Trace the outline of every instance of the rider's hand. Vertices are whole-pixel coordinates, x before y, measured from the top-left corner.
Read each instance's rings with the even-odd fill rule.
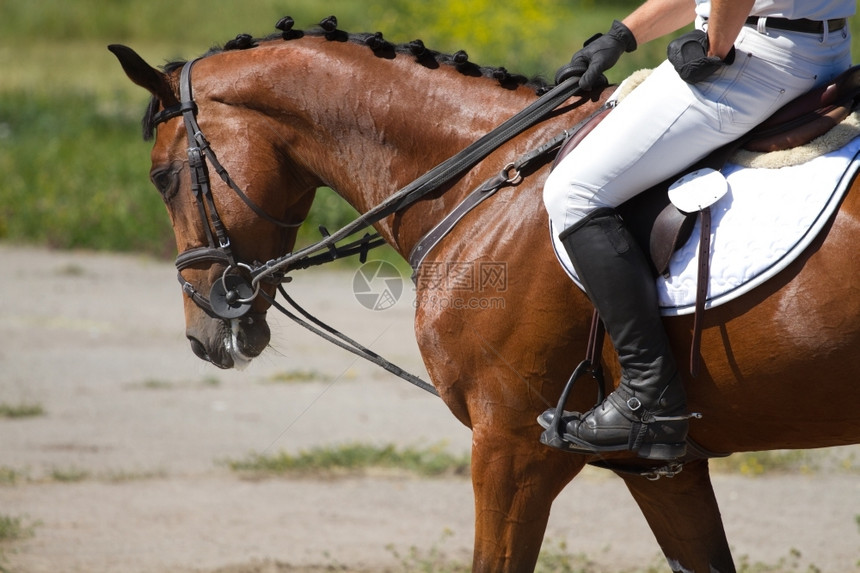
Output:
[[[633,52],[637,46],[637,41],[629,28],[619,21],[615,20],[607,34],[597,34],[585,42],[584,47],[574,54],[570,63],[563,66],[557,71],[555,79],[558,84],[572,77],[580,77],[579,86],[584,90],[593,90],[607,85],[608,81],[602,73],[613,66],[624,52]]]
[[[730,65],[734,62],[735,50],[733,46],[724,60],[716,56],[708,56],[709,44],[707,33],[697,29],[681,36],[670,43],[667,50],[668,59],[673,65],[681,78],[688,83],[693,84],[704,81],[725,65]]]

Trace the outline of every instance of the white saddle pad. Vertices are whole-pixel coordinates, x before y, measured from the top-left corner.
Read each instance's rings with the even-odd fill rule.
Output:
[[[712,207],[711,272],[706,308],[712,308],[738,297],[763,283],[790,264],[813,240],[834,213],[860,165],[860,136],[842,148],[799,165],[774,169],[761,169],[727,165],[723,170],[729,185],[729,192]],[[697,221],[690,239],[671,259],[668,279],[661,277],[656,280],[659,303],[663,315],[680,315],[694,312],[697,275],[700,225]],[[551,228],[554,249],[562,265],[571,277],[581,288],[566,252],[557,237],[557,232]]]

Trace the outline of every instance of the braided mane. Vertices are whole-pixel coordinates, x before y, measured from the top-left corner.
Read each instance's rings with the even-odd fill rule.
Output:
[[[399,55],[408,55],[414,57],[416,63],[430,69],[436,69],[443,65],[453,67],[465,76],[495,78],[501,87],[508,89],[515,89],[520,86],[530,87],[538,96],[544,93],[551,87],[542,77],[528,78],[522,75],[509,73],[504,67],[490,67],[480,66],[470,61],[466,52],[462,50],[448,54],[426,48],[423,42],[417,39],[407,43],[393,44],[384,39],[381,32],[371,33],[349,33],[337,28],[337,18],[333,16],[323,19],[318,26],[309,30],[294,30],[294,20],[289,16],[279,19],[275,27],[281,31],[263,38],[255,38],[247,34],[240,34],[221,47],[212,47],[203,57],[227,51],[252,49],[262,42],[278,40],[289,41],[307,36],[322,37],[334,42],[346,42],[366,46],[379,58],[392,59]],[[142,121],[144,141],[152,139],[155,127],[153,119],[159,107],[159,100],[152,98]],[[183,59],[165,64],[162,69],[166,74],[182,67],[186,63]]]

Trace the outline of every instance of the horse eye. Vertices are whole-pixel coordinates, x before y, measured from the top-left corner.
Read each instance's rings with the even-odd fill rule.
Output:
[[[161,194],[164,200],[168,200],[176,193],[178,178],[176,169],[172,168],[159,169],[152,172],[150,178],[152,182]]]

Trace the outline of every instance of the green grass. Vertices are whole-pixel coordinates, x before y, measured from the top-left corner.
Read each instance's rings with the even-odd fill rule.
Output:
[[[126,470],[120,469],[108,470],[96,473],[76,467],[55,467],[47,470],[46,473],[33,475],[28,471],[7,467],[0,466],[0,486],[10,487],[31,484],[57,483],[66,484],[88,481],[95,481],[107,483],[125,483],[139,481],[145,481],[164,478],[168,476],[167,470],[162,469],[138,470]]]
[[[172,382],[155,378],[149,378],[138,384],[131,385],[132,388],[140,388],[148,390],[166,390],[173,389],[177,386]]]
[[[218,376],[212,375],[207,375],[196,381],[172,381],[156,378],[147,378],[140,382],[128,384],[126,387],[132,390],[173,390],[193,388],[212,389],[220,387],[222,382]]]
[[[813,564],[803,564],[801,552],[795,549],[790,549],[787,555],[781,558],[775,563],[765,563],[751,560],[749,556],[745,555],[740,557],[737,561],[737,567],[738,573],[821,573],[821,570]]]
[[[26,418],[43,416],[45,413],[44,409],[40,404],[32,403],[22,403],[14,404],[0,403],[0,418],[14,419],[21,418]]]
[[[135,471],[117,470],[106,472],[98,476],[98,480],[110,483],[123,483],[161,479],[167,478],[168,474],[166,470],[160,469],[154,470],[141,470]]]
[[[274,373],[266,378],[266,382],[275,383],[289,383],[316,382],[327,382],[331,380],[331,377],[316,370],[297,369]]]
[[[37,94],[22,92],[0,92],[0,172],[6,174],[0,189],[0,237],[63,248],[83,248],[125,251],[145,251],[157,254],[172,252],[172,231],[158,195],[149,189],[147,146],[133,139],[139,122],[121,108],[98,107],[92,97],[79,93]]]
[[[407,0],[328,0],[322,8],[317,0],[298,0],[287,5],[277,0],[250,0],[240,3],[218,3],[216,10],[205,0],[134,2],[130,0],[40,0],[36,2],[0,1],[0,67],[3,71],[0,97],[0,239],[58,247],[143,252],[170,257],[174,252],[172,231],[160,200],[148,181],[148,144],[141,141],[139,123],[148,95],[128,81],[105,46],[109,43],[127,43],[154,65],[180,57],[194,57],[244,31],[260,37],[275,31],[274,23],[289,11],[300,28],[313,27],[322,18],[335,13],[342,28],[352,31],[383,31],[388,39],[401,43],[419,37],[431,48],[448,52],[466,49],[472,61],[487,65],[503,65],[513,72],[550,77],[592,33],[606,30],[613,18],[621,17],[639,4],[638,0],[608,1],[515,0],[504,5],[483,0],[466,3],[454,0],[424,3]],[[302,241],[314,240],[319,223],[335,229],[351,218],[351,210],[329,192],[321,193],[311,217],[302,234]],[[656,41],[624,57],[608,76],[617,82],[636,69],[653,66],[664,57],[665,41]]]
[[[267,0],[219,4],[216,10],[202,0],[179,3],[163,0],[146,2],[82,0],[41,0],[37,2],[0,1],[0,69],[4,69],[0,97],[0,239],[57,247],[142,252],[168,257],[174,254],[172,231],[161,200],[148,181],[150,143],[141,141],[139,123],[149,94],[129,82],[105,46],[114,42],[130,44],[154,65],[179,57],[190,58],[245,31],[261,37],[275,31],[274,24],[286,12],[282,2]],[[438,4],[430,14],[413,2],[333,0],[321,8],[316,1],[302,0],[288,5],[300,28],[312,27],[328,14],[337,14],[343,28],[353,31],[375,31],[383,28],[393,41],[408,41],[420,36],[433,48],[452,52],[464,47],[478,63],[506,65],[510,70],[531,73],[553,69],[569,57],[566,47],[541,65],[538,45],[546,36],[529,21],[527,2],[512,12],[475,3],[455,26],[439,17],[447,8]],[[330,191],[321,191],[300,240],[305,243],[317,238],[318,224],[335,230],[353,217],[353,211]],[[488,35],[479,18],[489,12],[511,19],[518,31],[513,39],[502,33]],[[558,26],[558,37],[588,36],[571,32],[568,26]],[[455,8],[463,3],[449,2]],[[599,11],[587,10],[596,17]]]
[[[453,532],[446,530],[437,542],[425,550],[412,546],[405,552],[398,551],[394,546],[387,546],[388,551],[397,559],[402,571],[407,572],[440,573],[468,573],[471,569],[471,563],[453,558],[445,551],[444,543],[453,536]],[[535,573],[608,573],[608,569],[596,562],[585,553],[571,553],[564,541],[556,542],[550,539],[545,539],[535,569]],[[736,559],[737,573],[821,573],[820,569],[813,564],[805,564],[802,559],[802,554],[795,549],[790,549],[787,554],[775,563],[765,563],[753,560],[745,554]],[[618,570],[612,569],[617,573],[662,573],[668,570],[665,558],[656,553],[651,561],[635,567]]]
[[[0,542],[17,541],[32,536],[34,529],[34,525],[26,523],[23,517],[0,514]]]
[[[0,486],[9,486],[16,485],[21,479],[26,479],[26,475],[19,470],[10,467],[0,466]]]
[[[451,530],[445,529],[439,540],[426,550],[422,550],[414,546],[410,547],[404,554],[392,545],[387,546],[387,550],[395,557],[404,572],[443,573],[467,573],[472,570],[471,563],[451,558],[445,550],[444,543],[455,535]],[[596,573],[606,570],[601,568],[584,554],[571,554],[565,542],[556,542],[550,539],[545,539],[535,569],[535,573]],[[662,570],[660,566],[634,570],[625,573],[656,573]],[[662,564],[662,559],[658,558]]]
[[[37,523],[29,522],[22,517],[0,514],[0,573],[13,573],[12,569],[7,568],[6,550],[12,543],[26,539],[33,536]]]
[[[425,551],[412,545],[405,553],[400,551],[392,545],[387,546],[387,550],[396,558],[403,572],[438,573],[467,573],[472,570],[471,563],[451,558],[445,550],[444,543],[455,535],[451,530],[445,530],[438,541]],[[535,569],[535,573],[600,573],[606,571],[585,555],[570,553],[565,542],[556,542],[545,538]],[[654,560],[656,566],[648,566],[634,570],[626,570],[618,573],[656,573],[664,569],[662,557]]]
[[[54,468],[49,473],[50,480],[55,482],[68,483],[75,483],[84,481],[89,479],[93,476],[89,471],[75,467],[69,467],[65,468]]]
[[[856,473],[860,473],[860,463],[852,451],[840,448],[825,448],[808,450],[779,450],[737,453],[725,458],[712,459],[709,463],[711,471],[715,473],[732,473],[752,477],[777,473],[798,473],[811,474],[824,471],[832,471]]]
[[[328,473],[335,474],[359,474],[375,468],[381,468],[407,472],[422,476],[459,475],[468,475],[470,468],[469,454],[455,455],[448,452],[440,445],[427,448],[401,448],[391,445],[381,447],[367,444],[355,443],[330,447],[316,447],[294,455],[284,452],[273,454],[265,454],[253,453],[240,460],[227,460],[226,465],[233,471],[256,476],[274,476]]]
[[[233,471],[260,476],[273,476],[321,473],[358,474],[374,468],[395,469],[423,476],[456,475],[468,476],[470,472],[469,454],[452,455],[440,444],[425,448],[399,448],[393,445],[380,446],[360,443],[342,445],[317,447],[295,454],[283,452],[271,454],[252,453],[240,460],[228,460],[224,463]],[[713,473],[731,473],[753,478],[766,474],[783,473],[801,473],[812,474],[825,471],[860,472],[855,456],[838,448],[828,448],[817,450],[785,450],[738,453],[727,458],[710,460]]]

